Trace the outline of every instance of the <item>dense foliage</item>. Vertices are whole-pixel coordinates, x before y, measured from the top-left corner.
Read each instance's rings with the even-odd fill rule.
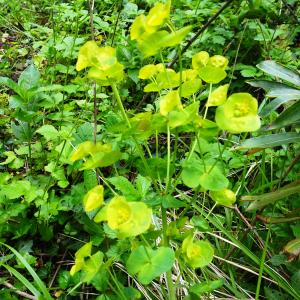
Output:
[[[0,121],[1,130],[0,163],[0,299],[186,299],[300,299],[300,163],[300,122],[299,27],[300,5],[296,0],[230,0],[224,1],[206,0],[140,1],[120,0],[28,1],[0,0],[3,9],[0,13]]]

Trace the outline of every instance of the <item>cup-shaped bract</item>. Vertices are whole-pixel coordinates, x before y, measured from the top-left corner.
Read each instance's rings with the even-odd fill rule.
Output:
[[[255,131],[259,129],[261,124],[259,116],[257,114],[257,106],[258,108],[257,100],[251,95],[247,93],[235,93],[230,96],[225,103],[217,108],[215,117],[217,125],[222,129],[232,133],[250,132]]]
[[[219,106],[225,103],[225,102],[227,98],[227,93],[229,85],[230,84],[226,84],[221,86],[220,86],[214,90],[212,92],[209,96],[206,106]]]
[[[96,186],[87,192],[83,199],[83,203],[85,211],[88,212],[100,207],[103,203],[104,199],[104,188],[102,185],[98,185]]]
[[[209,55],[206,51],[200,51],[193,56],[192,61],[192,65],[194,69],[198,71],[198,74],[201,79],[208,83],[216,84],[223,80],[227,75],[225,71],[226,67],[227,67],[228,61],[225,57],[220,55],[216,55],[211,57]]]
[[[187,264],[193,268],[201,268],[207,266],[212,261],[214,253],[214,250],[212,246],[209,242],[204,240],[198,241],[193,242],[193,237],[194,236],[190,235],[189,236],[185,238],[182,244],[182,254],[184,259]]]
[[[225,206],[230,206],[234,204],[236,200],[236,195],[232,190],[228,189],[221,189],[223,190],[215,191],[210,191],[209,194],[210,196],[217,204]]]
[[[115,196],[95,217],[95,222],[107,221],[108,226],[112,229],[117,231],[119,238],[133,237],[143,233],[148,230],[151,224],[152,210],[145,203],[141,202],[128,202],[125,197],[119,196]]]
[[[124,76],[123,65],[118,62],[116,56],[116,50],[109,46],[99,47],[95,41],[88,41],[80,48],[76,65],[76,70],[80,71],[90,66],[90,69],[87,77],[98,81],[102,86],[109,85],[113,82],[116,82],[122,80]]]
[[[175,109],[182,109],[182,106],[178,91],[178,90],[168,92],[164,97],[163,95],[160,99],[160,112],[163,116],[167,116],[168,114],[169,113]]]

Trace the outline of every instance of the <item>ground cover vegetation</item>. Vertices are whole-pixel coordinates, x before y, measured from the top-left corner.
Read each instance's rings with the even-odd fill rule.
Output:
[[[300,299],[300,143],[300,88],[299,63],[300,6],[297,0],[226,0],[176,0],[170,1],[138,0],[10,1],[0,0],[0,137],[0,299],[95,299],[99,300],[130,299]]]

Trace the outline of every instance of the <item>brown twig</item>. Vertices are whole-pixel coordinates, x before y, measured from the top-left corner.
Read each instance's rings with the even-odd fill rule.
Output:
[[[55,271],[51,280],[49,284],[49,288],[51,288],[59,271],[61,267],[61,266],[64,261],[65,255],[66,257],[67,250],[66,250],[63,255],[60,262],[58,262],[58,266]]]
[[[185,47],[181,50],[181,55],[185,52],[198,37],[214,22],[223,11],[225,9],[235,0],[228,0],[219,10],[219,11],[208,20],[207,23],[202,26],[188,42]],[[179,58],[179,54],[177,53],[173,60],[169,64],[168,66],[169,68],[173,66]]]
[[[1,283],[5,286],[10,289],[17,294],[23,297],[28,299],[37,300],[37,297],[34,296],[25,292],[21,291],[17,289],[11,284],[5,281],[5,282]]]

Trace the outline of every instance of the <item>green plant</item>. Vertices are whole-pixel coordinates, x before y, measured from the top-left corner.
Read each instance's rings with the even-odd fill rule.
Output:
[[[80,170],[94,169],[104,186],[104,199],[110,198],[103,202],[103,186],[98,184],[84,198],[84,208],[94,222],[105,222],[104,229],[112,241],[116,238],[127,245],[104,263],[102,259],[108,255],[100,251],[92,254],[92,242],[87,243],[76,252],[74,265],[70,274],[82,271],[81,282],[91,283],[99,270],[111,272],[113,263],[123,263],[132,277],[136,274],[139,282],[146,285],[165,272],[167,287],[167,299],[176,299],[178,286],[172,277],[172,268],[176,262],[179,266],[178,278],[190,269],[205,268],[213,260],[214,248],[208,240],[197,240],[197,228],[185,213],[185,208],[180,217],[168,222],[169,209],[179,209],[187,206],[183,198],[175,199],[173,193],[183,194],[181,183],[194,191],[193,206],[197,206],[196,199],[199,192],[203,192],[202,205],[207,204],[206,193],[215,202],[208,213],[199,210],[198,218],[208,219],[217,204],[230,207],[236,200],[235,193],[228,189],[230,184],[226,176],[223,154],[227,145],[221,145],[217,157],[210,157],[203,147],[218,136],[220,129],[233,133],[256,131],[260,126],[260,120],[257,114],[257,100],[248,93],[236,93],[227,98],[228,84],[213,90],[213,84],[217,84],[225,78],[228,61],[225,57],[219,55],[211,56],[203,50],[192,57],[192,69],[183,70],[181,65],[178,73],[164,65],[162,49],[179,44],[191,28],[175,31],[169,19],[170,3],[165,4],[158,3],[152,8],[147,16],[141,15],[136,18],[131,28],[131,39],[136,40],[139,48],[145,57],[160,55],[161,64],[148,64],[140,69],[138,78],[151,81],[144,88],[144,92],[159,92],[157,111],[129,115],[125,109],[117,86],[124,78],[124,68],[118,61],[114,49],[108,46],[100,47],[93,41],[86,42],[80,49],[76,67],[78,71],[89,68],[86,78],[94,80],[100,86],[111,86],[119,112],[117,123],[109,131],[113,130],[109,143],[100,140],[95,143],[87,141],[78,145],[71,158]],[[122,157],[128,161],[132,155],[137,161],[135,165],[140,173],[136,178],[136,187],[124,175],[115,177],[104,176],[101,169],[116,164]],[[202,86],[202,80],[209,86],[209,92],[202,116],[198,112],[200,104],[197,98],[197,93]],[[188,133],[191,135],[192,144],[185,151],[185,155],[178,160],[177,145],[183,135]],[[206,118],[211,115],[209,107],[217,106],[216,113],[216,123]],[[166,135],[166,147],[165,151],[159,147],[159,140]],[[155,149],[147,142],[152,135],[156,140]],[[155,223],[151,226],[151,217],[157,219],[160,215],[161,225]],[[260,262],[252,253],[243,249],[254,261]],[[116,286],[123,298],[127,299],[117,281]],[[166,25],[171,28],[171,33],[160,29]],[[282,282],[281,287],[290,292],[287,284]],[[171,136],[176,140],[172,151]],[[190,231],[186,229],[187,224],[193,225]],[[101,190],[100,194],[94,193],[94,189]],[[120,135],[117,141],[113,135]],[[190,289],[197,291],[196,285]],[[157,43],[153,47],[153,38]],[[155,242],[159,236],[160,242]],[[269,270],[271,276],[276,276]]]

